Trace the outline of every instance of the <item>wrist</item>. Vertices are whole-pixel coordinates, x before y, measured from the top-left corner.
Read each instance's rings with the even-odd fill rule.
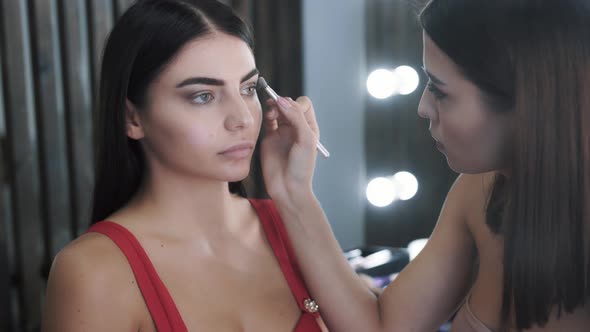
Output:
[[[281,213],[291,218],[300,219],[302,218],[306,211],[312,211],[317,208],[320,208],[320,204],[311,188],[298,190],[297,192],[291,192],[280,197],[272,197],[275,204]]]

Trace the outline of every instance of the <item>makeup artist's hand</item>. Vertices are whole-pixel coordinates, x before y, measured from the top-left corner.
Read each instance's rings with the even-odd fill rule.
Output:
[[[307,97],[300,97],[295,101],[280,97],[278,104],[271,100],[267,101],[269,108],[264,117],[264,127],[265,131],[264,138],[261,144],[261,158],[263,174],[267,190],[272,199],[277,203],[291,205],[299,199],[304,199],[312,195],[312,180],[317,153],[316,148],[316,143],[319,138],[319,129],[315,117],[314,109],[311,100]]]

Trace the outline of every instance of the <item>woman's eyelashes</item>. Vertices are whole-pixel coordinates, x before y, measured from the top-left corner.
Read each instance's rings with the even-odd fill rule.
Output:
[[[217,99],[215,93],[212,91],[201,91],[194,93],[189,96],[190,102],[197,105],[205,105],[211,103]],[[241,87],[240,93],[242,96],[253,97],[257,96],[256,86],[256,82],[253,82],[242,88]],[[221,90],[216,93],[220,94],[225,93]]]
[[[256,86],[257,84],[254,82],[241,89],[243,90],[241,91],[242,95],[250,96],[252,97],[257,95]]]
[[[427,84],[427,88],[434,97],[435,99],[440,101],[440,100],[444,99],[447,95],[438,88],[433,82],[429,80]]]
[[[195,104],[200,105],[204,105],[209,103],[213,101],[214,97],[213,93],[209,92],[198,92],[190,96],[190,98],[192,103]]]

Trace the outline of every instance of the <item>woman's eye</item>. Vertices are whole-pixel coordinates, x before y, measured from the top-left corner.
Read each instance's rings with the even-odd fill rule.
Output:
[[[256,95],[256,86],[254,85],[252,85],[247,87],[242,90],[242,94],[249,96],[253,96]]]
[[[192,102],[196,104],[206,104],[213,100],[213,96],[211,93],[207,92],[203,93],[201,93],[197,94],[192,97]]]
[[[431,92],[435,99],[440,101],[446,97],[446,94],[441,91],[434,83],[430,82],[428,82],[427,85],[427,89]]]

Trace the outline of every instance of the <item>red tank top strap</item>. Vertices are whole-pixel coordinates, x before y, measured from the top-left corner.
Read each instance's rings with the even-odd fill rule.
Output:
[[[108,221],[102,221],[91,226],[87,232],[95,232],[100,233],[110,238],[120,249],[125,255],[132,269],[141,292],[155,324],[158,332],[186,332],[187,329],[165,285],[159,277],[148,256],[134,235],[121,225]]]
[[[314,317],[314,322],[316,326],[315,317],[319,317],[319,313],[314,309],[315,303],[312,299],[303,280],[302,274],[298,265],[285,227],[278,211],[271,200],[255,200],[251,199],[250,202],[257,211],[267,237],[292,292],[301,310],[309,316]]]

